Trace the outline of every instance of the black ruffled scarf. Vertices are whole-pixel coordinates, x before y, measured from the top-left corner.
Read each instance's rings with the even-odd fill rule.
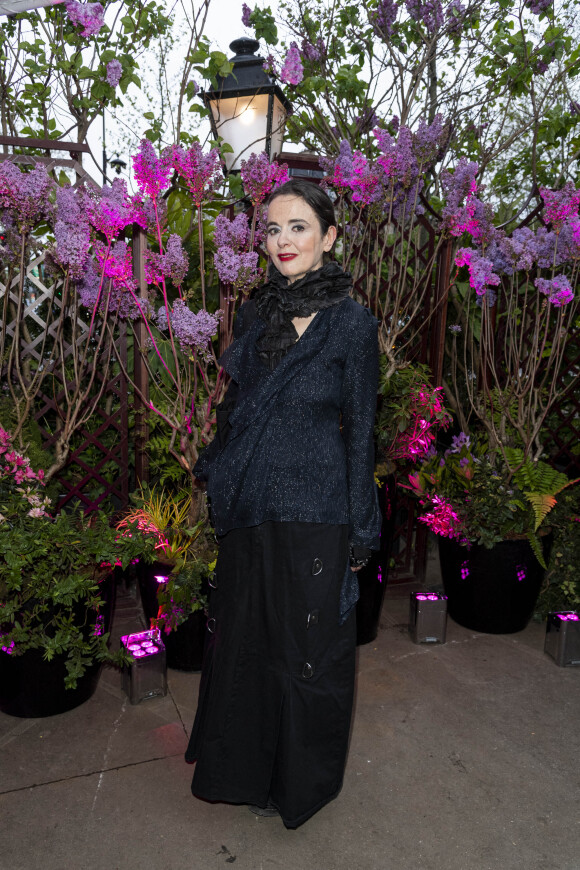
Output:
[[[291,347],[298,339],[298,334],[292,322],[293,317],[308,317],[314,313],[340,303],[349,295],[352,285],[352,277],[335,262],[330,262],[319,269],[308,273],[302,278],[292,284],[271,264],[268,274],[268,281],[255,295],[257,315],[266,323],[266,329],[256,343],[256,349],[260,358],[271,370],[275,368]]]

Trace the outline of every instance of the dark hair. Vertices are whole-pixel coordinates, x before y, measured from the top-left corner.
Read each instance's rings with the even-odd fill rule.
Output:
[[[296,178],[289,181],[274,189],[266,201],[267,206],[276,198],[280,196],[296,196],[301,198],[315,211],[321,230],[322,236],[326,235],[330,226],[336,226],[336,219],[332,200],[319,186],[312,182]]]

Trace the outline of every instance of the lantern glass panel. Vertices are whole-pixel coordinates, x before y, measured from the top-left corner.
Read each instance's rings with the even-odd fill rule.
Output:
[[[269,97],[266,93],[242,97],[228,97],[217,100],[211,100],[211,109],[217,132],[233,149],[233,153],[223,154],[228,172],[240,170],[242,160],[247,160],[252,153],[258,154],[266,149]],[[274,106],[273,111],[271,141],[271,158],[281,150],[285,118],[286,114],[280,101],[274,96],[273,100]]]

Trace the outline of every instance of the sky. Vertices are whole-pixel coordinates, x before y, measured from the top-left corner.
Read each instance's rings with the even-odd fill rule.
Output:
[[[241,19],[243,0],[211,0],[204,33],[210,40],[212,49],[221,50],[230,58],[233,53],[228,46],[232,41],[243,36],[252,36],[251,31],[243,26]],[[88,141],[100,168],[102,151],[102,123],[98,118],[89,130]],[[116,127],[114,119],[107,112],[106,121],[107,157],[110,159],[117,154],[115,131]],[[168,10],[174,8],[178,28],[180,20],[185,20],[182,3],[189,5],[193,2],[197,6],[196,0],[178,0],[174,3],[167,3]],[[87,170],[100,182],[101,176],[93,160],[89,158],[87,162]],[[142,63],[140,73],[143,79],[153,75],[153,71],[148,71]],[[275,16],[278,6],[278,0],[268,0],[268,4]],[[119,156],[128,163],[129,157],[125,148],[120,147]],[[200,131],[200,139],[205,138],[206,132],[203,127]],[[143,118],[143,131],[150,125]],[[258,53],[265,57],[266,53],[263,46]],[[289,146],[286,150],[296,150],[296,146]],[[123,115],[122,107],[117,114]],[[127,177],[128,173],[123,172],[123,177]],[[209,123],[206,130],[209,132]]]

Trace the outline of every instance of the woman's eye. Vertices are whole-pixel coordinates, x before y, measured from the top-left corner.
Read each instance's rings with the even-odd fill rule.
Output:
[[[279,231],[277,227],[271,227],[268,231],[268,235],[273,235],[277,233]]]
[[[305,229],[304,226],[300,225],[295,225],[293,229],[300,232],[304,230]]]

